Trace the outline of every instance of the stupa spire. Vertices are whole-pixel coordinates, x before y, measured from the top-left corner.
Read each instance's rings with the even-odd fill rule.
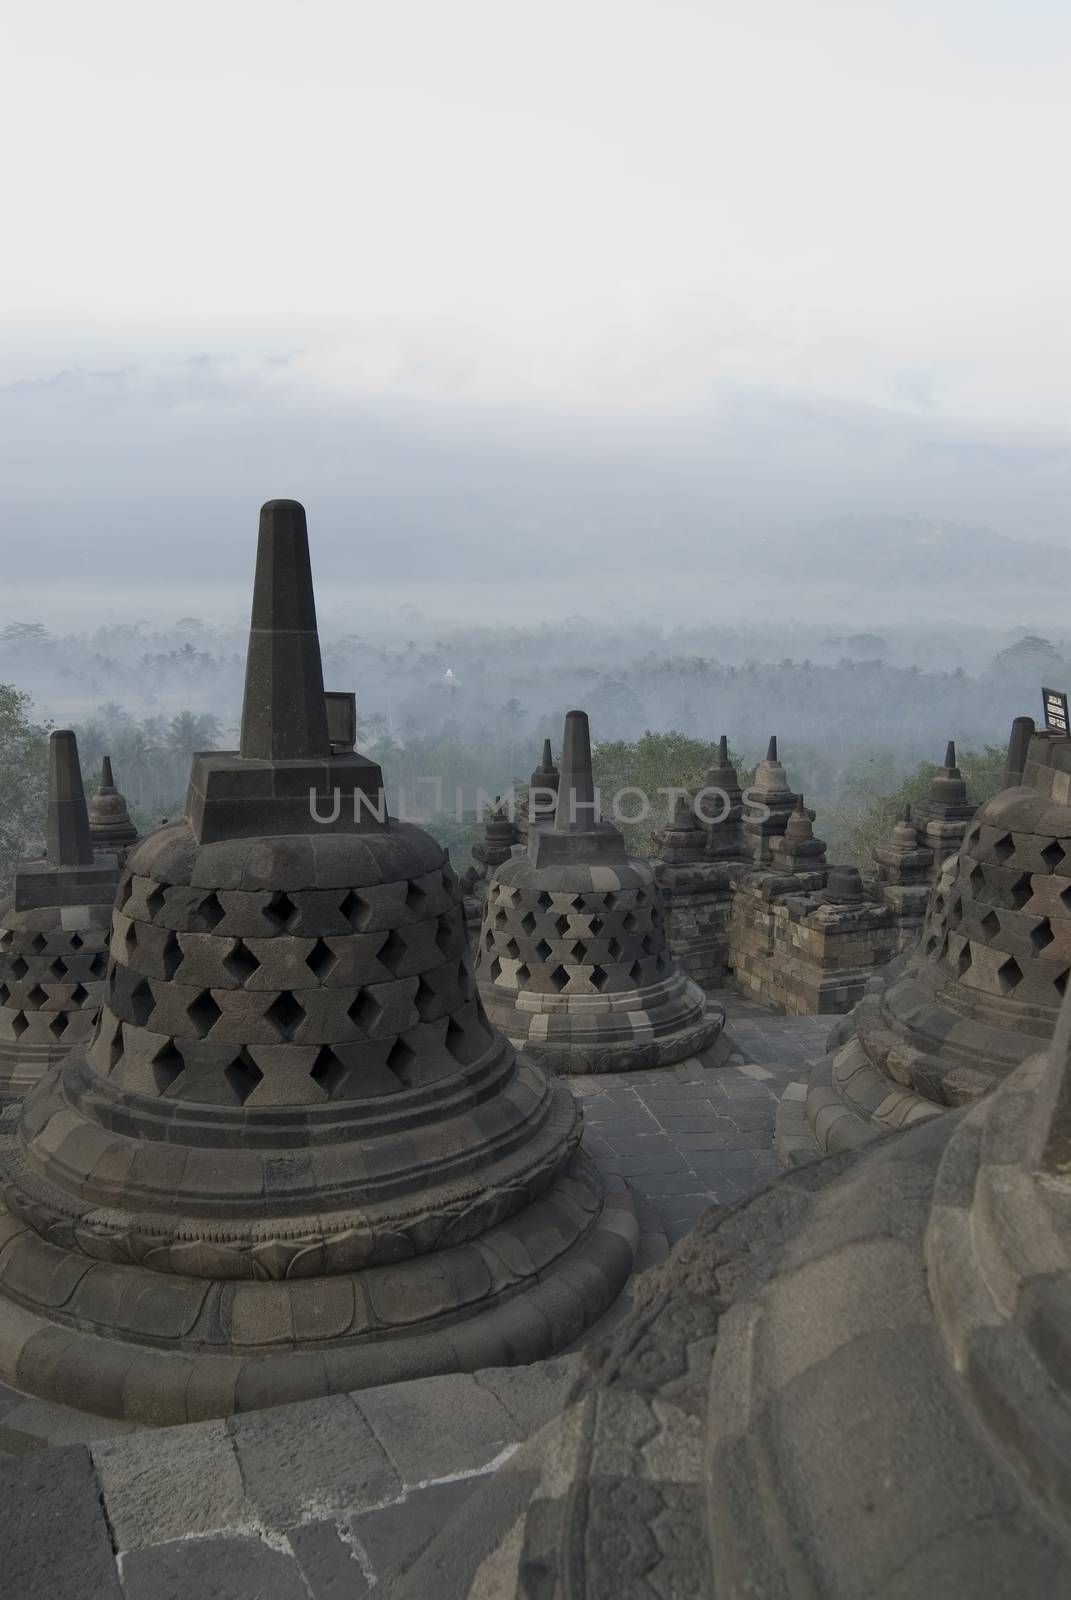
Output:
[[[944,765],[946,769],[956,770],[956,751],[954,739],[947,742]]]
[[[327,758],[331,755],[305,511],[300,502],[274,499],[261,508],[240,741],[240,757],[255,760],[293,760]]]
[[[1017,787],[1022,784],[1030,743],[1036,731],[1034,719],[1028,716],[1014,718],[1009,741],[1005,773],[1005,783],[1007,787]]]
[[[51,867],[85,865],[93,863],[93,848],[89,828],[89,821],[75,734],[69,730],[56,730],[50,734],[47,842],[47,862]]]
[[[588,715],[578,709],[567,713],[564,732],[558,806],[554,824],[556,831],[570,833],[591,831],[600,820],[595,799]]]

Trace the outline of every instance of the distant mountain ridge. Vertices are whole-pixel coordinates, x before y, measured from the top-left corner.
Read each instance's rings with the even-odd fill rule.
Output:
[[[920,516],[897,518],[844,518],[793,538],[758,541],[764,562],[776,547],[781,566],[800,575],[819,571],[836,581],[861,580],[907,586],[923,577],[928,583],[950,581],[1031,587],[1071,577],[1071,551],[1045,541],[1013,539],[986,526],[969,526]]]

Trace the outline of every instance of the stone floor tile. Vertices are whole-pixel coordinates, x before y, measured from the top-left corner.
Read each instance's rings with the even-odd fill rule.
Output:
[[[131,1438],[97,1442],[92,1448],[92,1455],[117,1550],[123,1552],[169,1541],[187,1535],[205,1535],[256,1521],[256,1514],[247,1500],[235,1448],[225,1423],[221,1420],[142,1432]]]
[[[294,1555],[272,1547],[255,1536],[225,1534],[199,1539],[179,1540],[133,1552],[122,1561],[123,1591],[127,1600],[309,1600],[309,1591]],[[95,1591],[87,1590],[85,1596],[96,1600]]]
[[[353,1530],[352,1518],[312,1520],[287,1531],[287,1538],[307,1587],[309,1600],[366,1600],[374,1586],[370,1579],[378,1579]]]
[[[344,1394],[240,1415],[228,1419],[227,1426],[235,1446],[247,1493],[270,1527],[284,1529],[302,1521],[311,1514],[349,1513],[355,1506],[374,1504],[396,1496],[401,1490],[397,1474],[364,1417],[352,1400]]]
[[[510,1414],[518,1428],[517,1439],[525,1439],[564,1409],[565,1400],[576,1381],[581,1365],[579,1354],[556,1357],[521,1368],[486,1368],[473,1375],[481,1387],[489,1389]]]
[[[411,1384],[398,1384],[360,1392],[354,1399],[403,1483],[414,1486],[451,1474],[479,1469],[519,1439],[517,1423],[491,1389],[481,1386],[470,1374],[452,1374]]]
[[[352,1518],[353,1533],[376,1578],[375,1594],[389,1593],[394,1584],[420,1556],[440,1530],[486,1480],[482,1474],[470,1476],[409,1491],[402,1503]]]
[[[0,1593],[15,1600],[123,1600],[119,1579],[100,1496],[100,1488],[88,1449],[79,1444],[0,1461],[0,1504],[3,1508],[4,1528],[0,1568]]]

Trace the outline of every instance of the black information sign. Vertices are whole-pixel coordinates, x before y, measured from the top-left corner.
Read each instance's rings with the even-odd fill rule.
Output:
[[[1067,735],[1071,729],[1071,719],[1069,719],[1069,703],[1067,693],[1042,687],[1046,729],[1051,732]]]

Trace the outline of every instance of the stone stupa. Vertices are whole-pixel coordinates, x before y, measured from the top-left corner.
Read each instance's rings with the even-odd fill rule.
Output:
[[[98,786],[89,803],[89,829],[94,848],[116,854],[121,866],[129,852],[139,841],[137,830],[129,815],[126,798],[115,785],[110,755],[105,754],[102,759],[101,771]]]
[[[593,780],[588,719],[582,711],[570,711],[566,718],[557,801],[553,818],[532,816],[526,849],[498,868],[488,887],[477,951],[476,974],[490,1018],[513,1040],[558,1072],[579,1074],[655,1067],[682,1060],[713,1042],[725,1018],[669,957],[661,895],[649,862],[628,856],[620,830],[600,819]]]
[[[49,748],[47,852],[43,860],[25,860],[17,867],[12,896],[0,907],[0,1098],[21,1094],[41,1077],[46,1068],[91,1036],[103,997],[112,906],[120,875],[115,855],[95,852],[91,836],[75,735],[66,729],[50,734]]]
[[[950,740],[947,744],[943,765],[934,776],[924,797],[911,805],[911,817],[917,831],[920,846],[931,849],[934,853],[932,876],[936,878],[946,858],[960,848],[975,811],[969,796],[966,782],[957,764],[955,742]]]
[[[569,1090],[515,1050],[487,1020],[469,967],[459,890],[445,850],[420,828],[387,816],[379,766],[329,743],[304,509],[293,501],[273,501],[262,508],[239,752],[195,756],[184,819],[154,832],[129,857],[116,898],[105,1003],[97,1032],[0,1122],[0,1377],[28,1392],[100,1414],[155,1424],[178,1423],[431,1374],[533,1360],[571,1342],[608,1307],[630,1270],[636,1233],[626,1192],[609,1196],[579,1146],[582,1113]]]
[[[807,1083],[789,1085],[778,1114],[778,1145],[784,1161],[798,1161],[855,1144],[987,1094],[1050,1036],[1071,972],[1071,737],[1034,732],[1024,742],[1020,719],[1009,751],[1010,786],[982,805],[966,829],[958,855],[947,859],[931,896],[919,941],[893,963],[831,1035],[826,1056],[813,1070]],[[955,791],[954,750],[939,781]]]
[[[391,1593],[397,1600],[615,1600],[616,1596],[740,1600],[1049,1600],[1068,1593],[1071,1541],[1071,1000],[1068,996],[1050,1049],[1027,1060],[986,1100],[861,1151],[847,1151],[785,1176],[743,1204],[709,1210],[667,1260],[638,1280],[633,1306],[602,1346],[590,1349],[569,1407],[507,1461],[444,1527]]]

